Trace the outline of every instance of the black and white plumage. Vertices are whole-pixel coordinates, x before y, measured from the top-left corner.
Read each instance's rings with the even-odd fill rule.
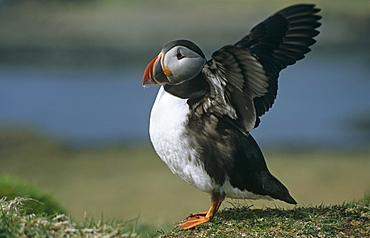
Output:
[[[211,195],[211,207],[207,212],[192,214],[178,227],[188,229],[211,220],[225,197],[253,199],[266,198],[278,199],[292,204],[296,204],[285,186],[269,172],[261,150],[249,132],[259,125],[260,117],[271,108],[276,97],[279,72],[283,69],[301,59],[310,51],[309,47],[315,43],[314,37],[320,33],[316,30],[321,24],[317,21],[322,18],[315,13],[321,11],[308,3],[285,8],[265,20],[252,29],[249,34],[233,45],[228,45],[213,53],[212,57],[208,62],[199,47],[187,40],[177,40],[166,45],[157,57],[150,62],[144,73],[143,84],[162,84],[152,109],[150,120],[150,137],[156,152],[172,171],[188,183]]]

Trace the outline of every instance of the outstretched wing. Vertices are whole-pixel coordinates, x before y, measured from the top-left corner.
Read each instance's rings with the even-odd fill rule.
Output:
[[[203,72],[209,82],[210,90],[208,97],[204,102],[204,110],[209,111],[220,116],[227,116],[232,119],[235,125],[245,132],[249,132],[259,125],[259,117],[269,110],[273,104],[277,94],[277,79],[281,70],[301,59],[311,50],[308,48],[316,42],[313,38],[320,33],[315,29],[321,25],[318,21],[321,17],[315,14],[320,11],[312,5],[296,5],[283,9],[265,20],[253,28],[250,33],[234,45],[228,45],[215,52],[205,66]]]

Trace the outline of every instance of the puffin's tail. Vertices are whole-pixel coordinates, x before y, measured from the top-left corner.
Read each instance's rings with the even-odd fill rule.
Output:
[[[297,203],[294,199],[289,193],[288,189],[276,178],[269,172],[267,170],[261,177],[263,189],[265,190],[264,192],[272,198],[281,200],[291,204],[297,204]]]

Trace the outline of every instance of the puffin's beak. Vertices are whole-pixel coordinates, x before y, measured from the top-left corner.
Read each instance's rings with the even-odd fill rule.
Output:
[[[162,51],[160,54],[151,61],[145,69],[142,81],[143,85],[147,85],[164,84],[169,83],[169,81],[163,70],[162,65],[161,67],[161,62],[163,55]]]

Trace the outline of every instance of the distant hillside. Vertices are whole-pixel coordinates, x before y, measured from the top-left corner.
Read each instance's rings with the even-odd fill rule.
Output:
[[[89,65],[118,67],[124,64],[145,64],[166,42],[180,38],[187,38],[197,42],[208,55],[224,45],[234,43],[247,33],[255,25],[283,7],[296,3],[296,1],[189,1],[116,1],[112,0],[102,1],[91,0],[79,1],[31,1],[20,0],[16,1],[3,1],[0,5],[0,64],[35,64],[59,66],[72,66]],[[360,29],[369,29],[370,17],[366,1],[322,1],[314,1],[322,9],[323,25],[320,29],[319,44],[314,45],[316,49],[340,49],[356,47],[360,48],[369,47],[368,32]]]

